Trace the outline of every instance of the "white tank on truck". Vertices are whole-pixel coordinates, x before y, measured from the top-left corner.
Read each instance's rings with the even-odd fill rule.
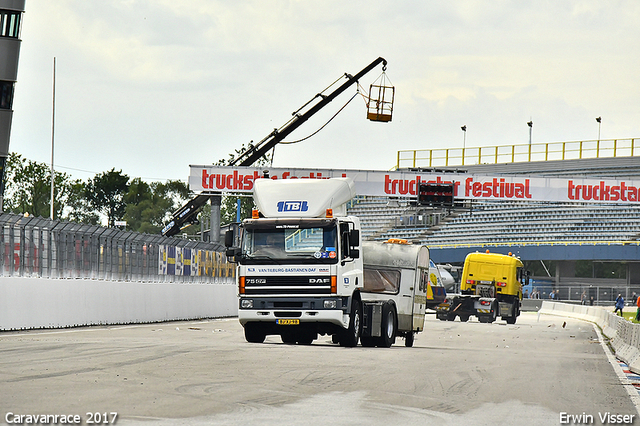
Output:
[[[289,180],[257,179],[254,188],[254,199],[258,208],[251,219],[244,220],[235,231],[226,234],[227,256],[238,264],[237,270],[239,305],[238,316],[248,342],[262,343],[268,335],[280,335],[283,342],[293,344],[309,344],[320,335],[331,335],[333,341],[343,346],[355,346],[360,342],[366,346],[390,347],[397,337],[404,337],[406,346],[413,346],[415,333],[423,331],[429,281],[429,252],[428,247],[390,242],[360,242],[360,220],[356,217],[346,216],[346,203],[355,196],[354,183],[348,178]]]

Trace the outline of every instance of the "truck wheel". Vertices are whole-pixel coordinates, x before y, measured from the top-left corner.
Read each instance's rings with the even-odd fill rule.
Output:
[[[511,317],[506,318],[507,325],[508,324],[515,324],[518,316],[519,316],[520,312],[519,311],[519,303],[517,300],[513,308],[513,316]]]
[[[412,331],[407,333],[405,337],[405,346],[408,347],[412,347],[414,343],[414,332]]]
[[[388,303],[384,303],[382,311],[382,323],[381,327],[382,335],[380,338],[380,346],[389,348],[391,346],[395,343],[396,333],[397,328],[395,314],[395,310],[392,304]]]
[[[491,323],[495,321],[498,316],[498,304],[494,301],[491,305],[491,313],[487,315],[482,315],[484,316],[477,318],[482,322]]]
[[[469,314],[460,314],[459,317],[461,322],[467,322],[469,320],[470,316]]]
[[[263,343],[266,337],[266,334],[258,324],[247,323],[244,327],[245,340],[250,343]]]
[[[361,332],[362,306],[360,301],[354,298],[352,302],[349,327],[344,333],[340,341],[340,345],[344,347],[356,347],[360,338]]]
[[[493,302],[493,303],[491,306],[492,309],[490,310],[492,311],[491,316],[491,321],[488,322],[493,322],[497,319],[500,312],[500,304],[497,302]]]

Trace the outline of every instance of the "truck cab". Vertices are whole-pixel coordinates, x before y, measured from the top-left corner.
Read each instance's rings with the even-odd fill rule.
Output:
[[[339,214],[347,212],[344,204],[355,195],[352,180],[343,179],[274,182],[270,179],[260,179],[255,182],[254,199],[258,207],[252,218],[243,221],[235,238],[229,237],[227,255],[238,263],[239,322],[244,326],[246,340],[250,342],[263,342],[266,335],[279,334],[285,343],[309,344],[320,334],[335,335],[337,341],[346,346],[356,346],[362,327],[362,313],[358,291],[363,285],[363,268],[360,253],[360,223],[357,217],[334,216],[334,211]]]

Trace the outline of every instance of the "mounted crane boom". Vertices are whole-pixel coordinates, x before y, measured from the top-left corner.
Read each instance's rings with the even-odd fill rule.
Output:
[[[347,81],[328,95],[318,94],[294,113],[293,118],[280,128],[275,130],[255,145],[249,145],[248,149],[231,161],[228,165],[250,166],[296,129],[348,88],[354,84],[366,74],[382,63],[384,71],[388,62],[380,56],[356,75],[345,74]],[[209,198],[219,194],[203,193],[195,197],[179,209],[173,213],[171,221],[165,226],[161,232],[163,236],[174,236],[187,226],[197,222],[197,214],[200,207],[206,203]],[[318,98],[320,100],[304,112],[300,112]]]

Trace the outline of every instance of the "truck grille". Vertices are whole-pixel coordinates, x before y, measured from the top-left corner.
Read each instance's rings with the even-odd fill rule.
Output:
[[[291,295],[295,294],[314,295],[327,295],[331,294],[331,278],[328,276],[266,276],[261,277],[245,277],[245,295]]]

